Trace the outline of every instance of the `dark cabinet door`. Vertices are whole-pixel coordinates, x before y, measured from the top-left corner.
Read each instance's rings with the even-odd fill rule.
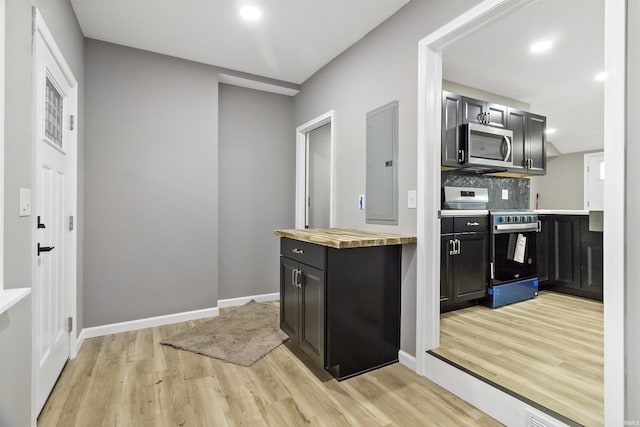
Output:
[[[280,256],[280,261],[280,327],[290,338],[294,342],[298,342],[299,320],[299,310],[300,302],[298,289],[294,282],[295,277],[298,266],[298,263],[288,258]]]
[[[508,111],[507,122],[507,128],[513,132],[512,148],[513,164],[514,169],[525,168],[526,164],[527,152],[526,148],[527,144],[526,137],[527,137],[526,126],[526,112],[519,110],[510,108]]]
[[[581,287],[585,290],[602,293],[603,287],[603,246],[602,241],[593,240],[591,241],[585,241],[581,243]]]
[[[453,235],[441,235],[441,252],[440,275],[440,297],[441,309],[452,302],[453,292],[452,286],[453,272],[451,264],[453,255],[451,253],[453,246]]]
[[[488,103],[486,108],[489,115],[489,120],[488,124],[495,127],[507,128],[507,107],[497,104]]]
[[[546,165],[546,159],[545,144],[546,138],[545,134],[546,128],[546,117],[529,113],[528,112],[527,123],[528,147],[528,154],[527,156],[530,160],[528,173],[544,174]]]
[[[572,216],[557,216],[553,218],[553,236],[554,243],[553,254],[554,282],[572,288],[581,288],[580,261],[580,217]]]
[[[536,251],[537,255],[536,260],[538,273],[538,277],[540,285],[546,284],[549,280],[552,273],[550,266],[552,242],[551,229],[550,225],[551,221],[548,216],[539,216],[540,226],[540,230],[536,235]]]
[[[321,270],[305,265],[300,265],[300,269],[301,273],[299,277],[301,299],[300,314],[299,345],[301,349],[316,361],[318,365],[324,368],[325,328],[325,272]]]
[[[461,124],[472,123],[482,123],[483,115],[488,112],[487,109],[487,104],[486,102],[467,97],[462,97],[462,104],[460,120],[459,120]]]
[[[441,163],[444,166],[459,167],[458,157],[459,145],[459,127],[458,129],[461,107],[462,109],[462,96],[443,91],[442,110],[442,140]]]
[[[456,234],[455,237],[459,242],[458,247],[459,253],[454,256],[453,263],[453,283],[454,299],[457,301],[465,301],[485,297],[488,284],[488,267],[489,233],[470,233],[468,234]]]

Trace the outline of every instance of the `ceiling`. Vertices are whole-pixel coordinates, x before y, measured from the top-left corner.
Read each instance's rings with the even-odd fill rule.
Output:
[[[408,0],[224,0],[71,0],[74,9],[83,32],[86,37],[150,51],[297,84],[301,83],[401,8]],[[262,10],[262,18],[254,22],[248,22],[239,17],[239,8],[246,5],[256,6]]]
[[[528,103],[531,111],[547,117],[547,128],[554,128],[558,131],[546,138],[563,153],[602,149],[604,145],[604,82],[595,80],[595,75],[604,69],[604,0],[539,0],[529,6],[500,19],[445,48],[443,55],[443,78],[452,81]],[[530,45],[544,39],[553,41],[553,46],[548,51],[536,54],[530,52]]]

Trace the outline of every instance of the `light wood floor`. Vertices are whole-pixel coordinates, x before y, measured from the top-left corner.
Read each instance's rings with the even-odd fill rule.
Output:
[[[586,426],[603,426],[603,304],[598,302],[552,292],[541,292],[538,298],[495,309],[479,306],[442,314],[441,319],[441,341],[436,353],[457,364],[564,416]]]
[[[158,344],[161,340],[200,322],[184,323],[91,339],[85,342],[77,358],[67,364],[38,421],[38,427],[55,426],[186,426],[289,426],[312,425],[353,426],[423,426],[495,426],[500,424],[448,392],[398,364],[393,365],[341,382],[320,373],[314,375],[292,352],[286,345],[281,346],[249,368],[242,367]]]

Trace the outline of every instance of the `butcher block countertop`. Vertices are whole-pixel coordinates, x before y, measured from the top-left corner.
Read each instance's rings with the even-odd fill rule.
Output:
[[[417,240],[415,236],[401,235],[373,232],[335,228],[318,229],[320,228],[312,228],[308,229],[297,229],[275,230],[274,235],[339,249],[365,247],[393,245],[416,243]]]

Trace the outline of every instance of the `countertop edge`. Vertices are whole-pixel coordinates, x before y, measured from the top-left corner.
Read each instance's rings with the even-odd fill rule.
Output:
[[[274,230],[273,234],[277,236],[314,244],[337,249],[343,249],[367,247],[387,246],[398,245],[413,244],[417,242],[417,237],[408,235],[396,235],[385,233],[365,231],[361,230],[339,229],[334,229],[338,232],[342,230],[348,233],[355,233],[370,234],[370,237],[364,236],[356,239],[343,241],[331,240],[331,235],[326,235],[326,237],[317,237],[297,234],[298,231],[304,233],[308,230],[284,229],[286,230]]]
[[[31,288],[17,288],[15,289],[8,289],[0,290],[0,315],[7,311],[31,293]]]

